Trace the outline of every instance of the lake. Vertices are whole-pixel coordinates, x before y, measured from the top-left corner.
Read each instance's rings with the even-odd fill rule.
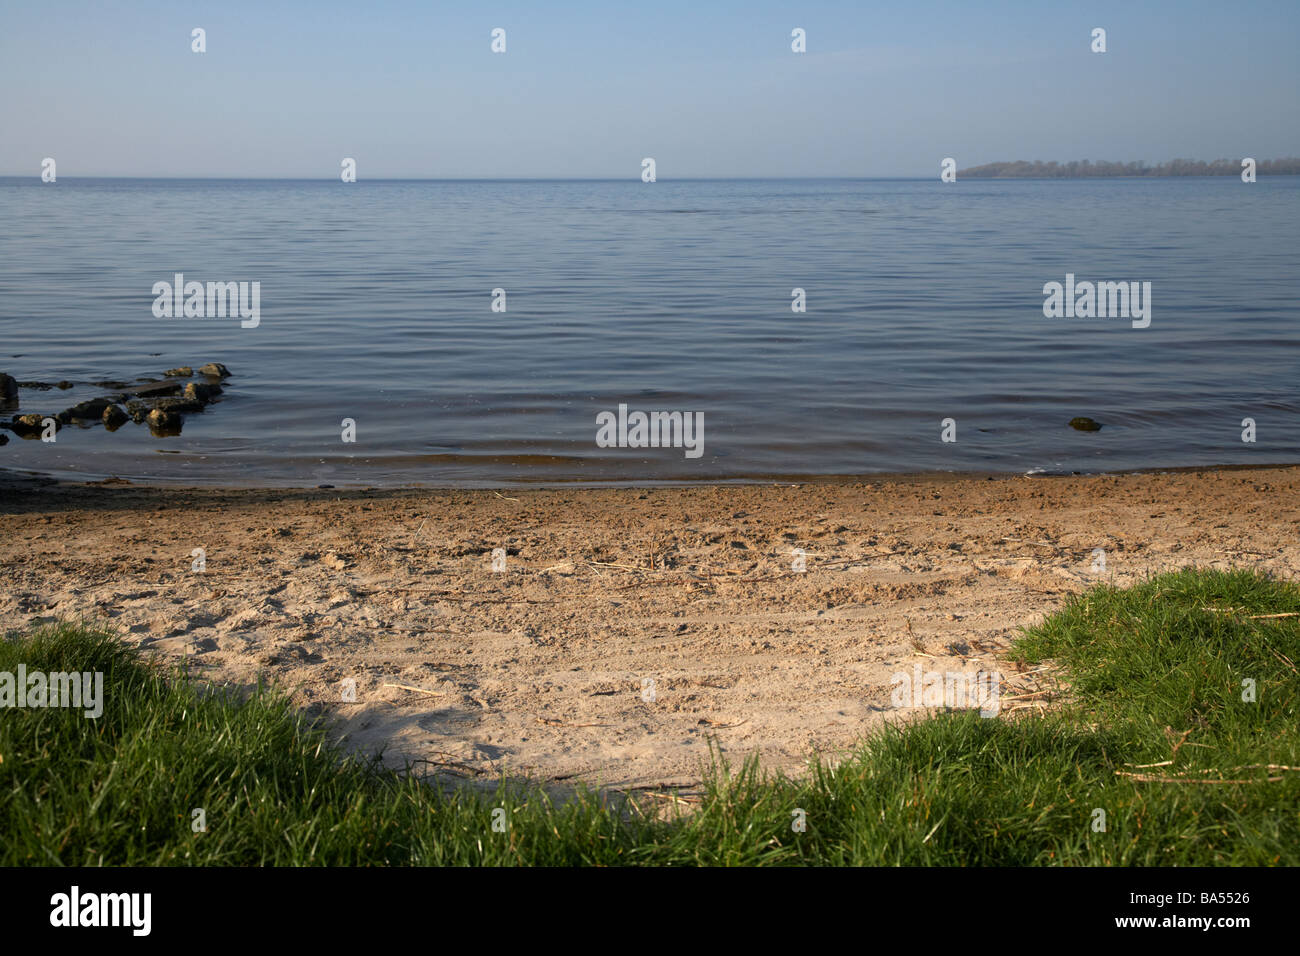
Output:
[[[0,178],[0,370],[21,381],[74,382],[72,390],[22,388],[16,413],[52,413],[105,392],[89,382],[156,376],[175,366],[222,362],[232,371],[220,401],[186,418],[180,436],[156,438],[145,425],[65,427],[52,443],[9,436],[0,467],[70,477],[230,485],[507,485],[524,482],[723,481],[907,472],[1084,472],[1300,461],[1300,177],[1046,180],[921,180],[337,181],[127,180]],[[182,273],[187,281],[260,283],[257,326],[234,317],[157,317],[155,285]],[[1044,285],[1088,282],[1150,283],[1149,325],[1124,317],[1046,317]],[[636,411],[654,419],[670,447],[647,447]],[[694,450],[668,438],[699,421]],[[623,418],[598,442],[601,413]],[[1083,432],[1066,424],[1083,415],[1103,426]],[[1243,419],[1253,419],[1255,442],[1243,442]]]

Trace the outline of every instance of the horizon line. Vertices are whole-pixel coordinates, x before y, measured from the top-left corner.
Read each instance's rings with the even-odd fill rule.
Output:
[[[355,181],[386,182],[490,182],[494,181],[527,182],[642,182],[639,176],[623,176],[400,176],[360,177]],[[103,175],[87,174],[67,175],[59,173],[65,179],[170,180],[301,181],[338,182],[339,176],[275,176],[191,175]],[[912,175],[902,176],[820,176],[816,175],[804,176],[735,175],[731,176],[679,176],[669,177],[662,181],[730,181],[745,180],[764,181],[779,180],[802,181],[825,180],[925,180],[933,177]],[[42,179],[38,173],[0,173],[0,179]]]

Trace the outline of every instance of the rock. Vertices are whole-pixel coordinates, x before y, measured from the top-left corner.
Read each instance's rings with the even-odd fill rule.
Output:
[[[102,416],[102,420],[107,430],[111,432],[116,430],[131,419],[130,417],[119,405],[113,404],[105,408]]]
[[[55,387],[48,383],[36,381],[24,381],[18,383],[19,387],[43,391],[47,391]]]
[[[63,380],[56,383],[56,387],[62,390],[68,390],[74,388],[74,383],[69,381]]]
[[[193,375],[193,369],[189,366],[183,366],[168,370],[163,373],[165,377],[179,377],[188,378]]]
[[[68,421],[75,420],[101,420],[106,409],[113,404],[112,400],[107,398],[97,398],[84,401],[64,411],[61,416]]]
[[[149,398],[179,394],[183,387],[177,382],[149,382],[137,386],[131,390],[135,395],[141,398]]]
[[[144,422],[150,410],[148,406],[145,402],[137,400],[127,401],[127,411],[131,418],[136,424],[140,424]]]
[[[186,400],[204,403],[210,403],[222,390],[221,385],[213,383],[209,384],[193,382],[186,384],[183,395]]]
[[[1088,417],[1075,417],[1068,422],[1069,426],[1077,430],[1084,431],[1093,432],[1101,430],[1102,426],[1101,424]]]
[[[8,436],[1,432],[0,433],[0,446],[7,444],[9,440]]]
[[[202,412],[204,408],[204,403],[180,397],[166,397],[156,400],[153,404],[154,409],[185,414]]]
[[[156,408],[148,413],[146,421],[150,428],[152,434],[158,437],[166,437],[180,435],[183,424],[183,419],[180,413],[166,409]]]
[[[47,416],[40,414],[28,414],[14,417],[11,423],[11,429],[22,438],[37,438],[41,436],[45,428],[44,421]],[[56,418],[55,423],[56,432],[60,429],[61,425]]]
[[[222,363],[209,363],[200,367],[198,371],[203,375],[218,378],[224,378],[230,375],[229,371]]]
[[[4,373],[0,373],[0,400],[11,400],[18,398],[18,383],[13,377]]]

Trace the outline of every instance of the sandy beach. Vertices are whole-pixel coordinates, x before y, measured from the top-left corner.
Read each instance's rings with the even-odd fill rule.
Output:
[[[402,490],[183,490],[115,484],[78,485],[6,478],[0,488],[0,629],[19,629],[54,619],[82,619],[115,628],[135,644],[217,683],[275,682],[305,708],[335,717],[352,747],[386,750],[387,760],[484,783],[508,774],[621,788],[697,783],[712,739],[731,760],[757,752],[766,766],[795,772],[813,752],[833,755],[891,716],[890,677],[919,663],[939,671],[1015,670],[996,658],[1014,634],[1100,579],[1127,584],[1151,573],[1188,566],[1257,568],[1288,580],[1300,574],[1297,466],[1084,477],[900,477],[844,483],[506,491]]]

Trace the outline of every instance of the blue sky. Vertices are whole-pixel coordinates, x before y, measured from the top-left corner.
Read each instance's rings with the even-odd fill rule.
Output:
[[[1300,156],[1300,2],[1025,2],[777,3],[643,2],[543,3],[143,2],[26,3],[4,0],[0,13],[0,174],[38,176],[42,157],[55,157],[60,176],[337,177],[341,158],[356,157],[359,177],[639,177],[641,157],[654,156],[659,178],[706,176],[930,176],[949,155],[962,167],[1003,159],[1162,160]],[[507,53],[494,55],[488,48],[493,27],[507,30]],[[1107,29],[1107,53],[1089,51],[1092,28]],[[806,29],[808,53],[790,52],[792,28]],[[207,30],[207,53],[190,52],[190,30]]]

